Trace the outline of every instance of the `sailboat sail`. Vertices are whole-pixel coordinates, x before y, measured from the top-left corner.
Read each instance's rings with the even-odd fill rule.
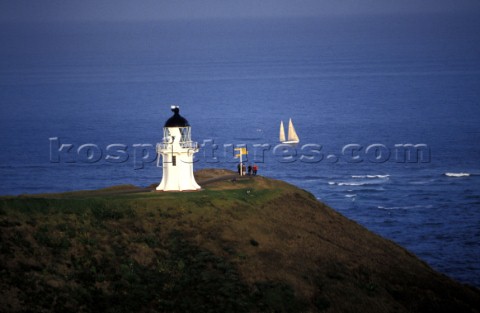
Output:
[[[280,126],[279,140],[280,142],[284,142],[285,140],[285,134],[283,122],[282,120]]]
[[[297,143],[299,142],[299,138],[295,130],[291,119],[289,119],[288,132],[287,141],[285,138],[285,132],[284,128],[283,121],[281,121],[280,126],[279,141],[283,143],[287,143],[289,144],[293,143]]]
[[[291,119],[289,119],[288,136],[288,141],[295,142],[299,142],[299,138],[295,130]]]

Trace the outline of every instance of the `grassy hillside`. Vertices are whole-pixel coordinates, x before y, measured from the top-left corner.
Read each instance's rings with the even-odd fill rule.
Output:
[[[123,186],[93,191],[0,198],[0,312],[42,311],[101,312],[450,312],[480,312],[480,290],[457,283],[434,271],[426,264],[399,246],[372,233],[319,202],[310,194],[284,182],[260,177],[232,180],[232,172],[217,170],[204,170],[197,173],[197,180],[205,188],[197,192],[156,192],[131,186]]]

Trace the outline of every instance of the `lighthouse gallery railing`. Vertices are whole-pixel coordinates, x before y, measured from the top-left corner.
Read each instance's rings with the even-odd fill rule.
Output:
[[[184,142],[179,142],[180,147],[186,149],[193,149],[197,150],[198,148],[198,142],[190,141],[186,141]],[[171,143],[163,142],[165,143],[157,143],[157,152],[163,151],[164,150],[171,149]]]

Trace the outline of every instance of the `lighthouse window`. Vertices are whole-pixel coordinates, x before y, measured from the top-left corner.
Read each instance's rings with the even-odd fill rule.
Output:
[[[186,140],[186,128],[180,128],[181,137],[180,141],[183,142],[187,141]]]
[[[176,156],[172,156],[172,165],[175,166],[176,166]]]

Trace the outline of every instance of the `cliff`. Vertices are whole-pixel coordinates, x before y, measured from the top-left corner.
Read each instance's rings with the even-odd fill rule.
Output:
[[[203,170],[196,173],[197,180],[204,189],[196,192],[155,192],[150,188],[123,186],[91,191],[0,198],[0,312],[43,311],[86,312],[358,312],[480,312],[480,293],[478,289],[458,283],[439,273],[398,245],[375,234],[319,202],[309,193],[281,181],[259,177],[237,178],[233,172],[221,170]]]

